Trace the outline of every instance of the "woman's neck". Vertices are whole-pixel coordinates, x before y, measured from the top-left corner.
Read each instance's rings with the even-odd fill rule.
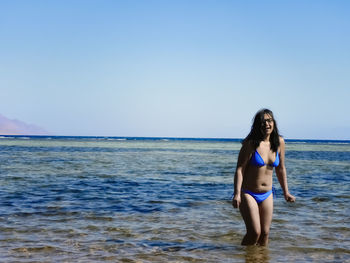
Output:
[[[270,142],[270,135],[266,135],[265,137],[264,135],[263,142]]]

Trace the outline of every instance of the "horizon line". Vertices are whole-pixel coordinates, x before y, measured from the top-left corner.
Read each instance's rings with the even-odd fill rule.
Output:
[[[138,140],[157,139],[180,140],[211,140],[216,141],[214,140],[221,141],[240,141],[244,139],[244,138],[221,137],[182,137],[160,136],[114,136],[92,135],[40,135],[30,134],[26,135],[22,134],[23,135],[0,134],[0,137],[19,137],[17,138],[24,137],[49,138],[49,137],[58,138],[102,138],[129,139]],[[316,141],[320,142],[324,141],[345,142],[350,142],[350,139],[313,139],[287,138],[283,138],[287,141]]]

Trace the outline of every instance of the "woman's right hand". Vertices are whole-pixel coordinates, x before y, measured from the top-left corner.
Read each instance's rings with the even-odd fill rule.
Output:
[[[232,204],[234,208],[239,208],[241,202],[241,198],[240,195],[235,195],[233,199],[232,200]]]

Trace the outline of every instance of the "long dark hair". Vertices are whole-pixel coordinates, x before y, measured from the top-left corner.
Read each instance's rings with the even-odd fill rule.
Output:
[[[264,135],[261,128],[262,128],[263,123],[264,119],[264,115],[266,114],[270,115],[273,120],[274,124],[274,128],[270,136],[270,147],[273,152],[277,152],[280,144],[279,137],[280,137],[278,129],[277,124],[272,111],[268,109],[261,109],[261,110],[257,112],[253,120],[253,122],[250,133],[247,136],[243,141],[243,144],[248,142],[252,144],[255,150],[258,146],[259,146],[261,141],[263,141],[264,137]]]

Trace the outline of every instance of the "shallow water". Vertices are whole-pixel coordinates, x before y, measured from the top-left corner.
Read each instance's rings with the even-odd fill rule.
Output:
[[[246,230],[238,210],[233,209],[229,200],[232,194],[232,180],[240,143],[235,141],[161,140],[124,140],[109,138],[1,137],[0,145],[0,262],[208,262],[350,262],[350,211],[349,206],[350,190],[349,186],[350,172],[350,142],[287,142],[286,161],[290,191],[298,198],[294,205],[284,202],[281,190],[275,177],[276,192],[274,216],[271,229],[269,247],[243,247],[239,245]]]

